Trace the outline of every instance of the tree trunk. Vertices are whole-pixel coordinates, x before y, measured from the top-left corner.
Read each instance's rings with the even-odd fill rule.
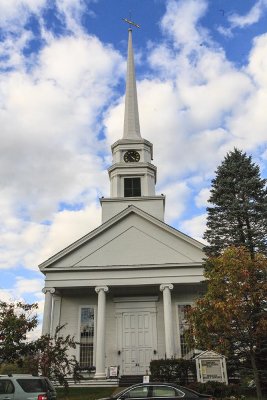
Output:
[[[257,394],[257,399],[260,400],[262,399],[262,393],[260,381],[259,374],[256,364],[255,354],[253,350],[251,350],[250,353],[251,363],[253,371],[255,382]]]

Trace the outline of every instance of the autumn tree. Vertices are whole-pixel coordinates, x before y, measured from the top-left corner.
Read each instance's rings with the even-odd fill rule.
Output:
[[[0,302],[0,359],[2,363],[12,363],[17,362],[22,359],[31,351],[32,343],[28,341],[28,334],[36,327],[38,322],[36,312],[38,306],[36,303],[32,304],[27,304],[23,302],[13,302],[9,303],[5,302]]]
[[[35,351],[34,359],[35,363],[44,376],[48,377],[52,380],[57,382],[67,389],[68,387],[68,382],[67,378],[72,377],[76,381],[80,380],[81,377],[79,373],[79,364],[74,356],[69,355],[69,349],[76,349],[77,343],[73,337],[69,335],[64,335],[63,332],[65,325],[62,325],[57,327],[53,336],[49,335],[44,335],[37,339],[35,343],[36,353]]]
[[[204,275],[208,282],[206,295],[197,300],[195,305],[189,313],[189,333],[191,344],[196,348],[213,349],[227,356],[233,357],[233,353],[240,361],[248,360],[254,376],[258,398],[261,399],[261,391],[260,376],[262,371],[258,368],[256,360],[260,342],[266,340],[267,330],[267,319],[266,302],[267,284],[266,280],[267,268],[267,259],[264,255],[256,254],[252,260],[249,250],[244,247],[228,247],[219,257],[212,257],[207,260],[208,266]]]
[[[253,258],[256,251],[267,255],[267,196],[266,179],[261,179],[259,167],[252,162],[251,156],[248,156],[237,148],[233,151],[229,152],[222,163],[217,169],[215,178],[212,181],[211,194],[209,200],[212,206],[207,208],[207,228],[204,237],[208,243],[204,250],[208,256],[213,256],[218,255],[227,247],[231,245],[240,246],[245,246],[249,251]]]
[[[0,355],[1,369],[2,373],[13,373],[24,372],[38,374],[39,372],[57,382],[66,388],[68,387],[68,382],[67,378],[71,377],[76,381],[80,379],[79,366],[75,357],[70,355],[69,351],[76,348],[77,344],[73,337],[63,334],[64,325],[56,328],[54,335],[43,335],[39,338],[34,340],[29,340],[29,333],[33,331],[37,326],[38,322],[36,311],[38,307],[37,303],[31,304],[20,302],[0,302]]]

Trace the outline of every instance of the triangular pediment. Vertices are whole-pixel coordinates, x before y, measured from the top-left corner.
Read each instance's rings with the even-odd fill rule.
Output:
[[[135,226],[131,226],[116,237],[106,243],[90,254],[78,263],[75,265],[81,266],[106,265],[107,261],[112,265],[124,266],[131,265],[165,264],[176,263],[189,263],[193,261],[191,257],[182,253],[177,249],[170,246],[159,239],[151,236],[150,232],[145,232],[139,229]]]
[[[203,258],[202,245],[198,242],[133,206],[127,209],[83,238],[56,255],[41,265],[41,269],[52,267],[60,268],[113,267],[120,267],[164,265],[189,265],[200,264]]]

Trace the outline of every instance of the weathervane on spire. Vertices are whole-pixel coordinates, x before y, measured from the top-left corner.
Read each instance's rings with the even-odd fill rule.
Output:
[[[124,22],[128,23],[130,25],[134,26],[138,28],[140,28],[140,25],[139,25],[128,19],[124,18],[122,18]]]

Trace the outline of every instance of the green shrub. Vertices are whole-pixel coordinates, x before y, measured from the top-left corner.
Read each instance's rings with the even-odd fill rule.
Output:
[[[0,367],[0,374],[2,375],[6,375],[16,373],[21,373],[23,372],[21,367],[14,363],[2,363]]]
[[[196,379],[196,369],[195,362],[190,360],[178,359],[162,359],[158,360],[152,360],[150,364],[151,379],[152,381],[173,382],[183,385],[187,384],[192,381]]]
[[[224,383],[213,381],[209,381],[205,383],[196,382],[192,383],[190,383],[187,387],[200,393],[203,393],[208,394],[215,397],[219,399],[225,398],[232,397],[240,398],[242,394],[241,388],[239,385],[233,384],[227,385]]]

